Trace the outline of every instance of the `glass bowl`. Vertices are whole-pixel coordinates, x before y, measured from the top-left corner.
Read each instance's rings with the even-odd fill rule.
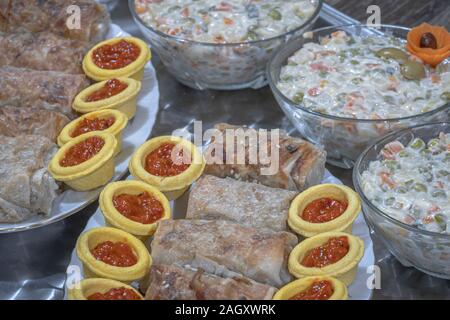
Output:
[[[292,39],[273,56],[268,65],[267,76],[272,91],[279,105],[286,115],[303,137],[314,143],[322,145],[327,152],[327,161],[332,164],[347,169],[351,169],[361,152],[381,137],[393,131],[423,123],[441,121],[447,121],[450,117],[450,104],[448,103],[431,111],[407,117],[375,120],[369,119],[355,119],[323,114],[309,109],[300,104],[295,103],[284,95],[277,87],[281,69],[286,63],[287,59],[300,49],[304,44],[312,41],[317,42],[323,37],[341,29],[349,34],[361,36],[377,34],[383,34],[405,39],[407,34],[410,29],[396,26],[382,25],[378,28],[356,24],[333,27],[325,27],[308,32],[307,39],[301,36]],[[446,66],[450,65],[447,58]]]
[[[379,160],[379,154],[385,145],[393,141],[399,141],[406,145],[415,138],[418,137],[426,141],[436,137],[440,132],[450,133],[450,122],[445,122],[441,123],[435,123],[416,126],[398,131],[390,134],[366,149],[358,159],[353,170],[353,183],[362,200],[362,207],[365,218],[372,232],[382,239],[382,240],[391,253],[405,266],[412,266],[428,274],[441,278],[450,279],[450,234],[444,234],[427,231],[404,223],[390,216],[381,210],[366,197],[362,188],[362,173],[367,170],[370,163],[375,160]]]
[[[302,25],[291,31],[268,39],[238,43],[228,43],[222,44],[199,42],[172,36],[156,30],[144,23],[135,11],[135,0],[129,0],[129,9],[136,23],[169,72],[180,82],[195,89],[210,89],[229,90],[245,88],[259,88],[267,84],[265,73],[267,64],[271,55],[292,36],[301,34],[310,28],[317,18],[321,8],[323,0],[309,0],[317,6],[314,14]]]

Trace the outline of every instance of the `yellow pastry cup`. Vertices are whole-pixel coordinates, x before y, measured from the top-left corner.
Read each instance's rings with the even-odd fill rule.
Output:
[[[297,278],[303,278],[311,276],[327,276],[334,277],[341,281],[348,286],[353,282],[356,276],[358,265],[364,254],[364,242],[359,238],[350,234],[342,232],[326,232],[307,239],[298,244],[291,252],[288,261],[288,268],[290,273]],[[326,243],[331,237],[339,237],[342,236],[347,236],[349,241],[349,251],[344,257],[335,263],[326,266],[321,268],[311,267],[305,267],[300,263],[309,251]]]
[[[90,132],[72,139],[61,147],[49,163],[48,170],[55,180],[63,182],[73,189],[79,191],[84,191],[91,190],[106,184],[112,179],[115,169],[114,156],[117,146],[117,140],[112,134],[104,132]],[[97,136],[103,139],[106,143],[98,153],[88,160],[75,166],[63,167],[60,165],[60,161],[64,156],[68,150],[72,147],[88,138],[93,136]]]
[[[128,283],[138,280],[144,277],[148,271],[152,262],[150,254],[144,244],[138,239],[132,235],[124,231],[115,228],[107,227],[101,227],[92,229],[82,234],[79,238],[76,245],[76,250],[78,258],[82,261],[84,274],[85,278],[95,278],[99,277],[121,281]],[[123,242],[130,246],[137,257],[137,262],[134,266],[124,267],[113,266],[96,259],[91,252],[97,245],[106,241],[119,242]]]
[[[327,276],[312,276],[299,279],[289,283],[278,290],[275,294],[272,300],[288,300],[295,295],[306,290],[316,281],[321,281],[325,280],[330,282],[333,288],[333,293],[328,300],[348,300],[348,291],[346,285],[341,281],[335,278]]]
[[[90,279],[85,279],[74,285],[74,288],[70,288],[68,291],[68,300],[88,300],[87,298],[91,295],[97,293],[105,293],[111,289],[124,287],[133,291],[143,300],[143,296],[134,288],[124,283],[115,280],[100,278],[88,278]]]
[[[88,77],[97,81],[120,77],[128,77],[140,81],[142,80],[146,63],[151,59],[151,52],[147,44],[143,41],[134,37],[120,37],[106,40],[99,43],[89,50],[89,51],[85,56],[83,60],[82,65],[84,71]],[[124,67],[115,69],[104,69],[97,66],[93,61],[93,51],[104,45],[112,45],[122,40],[124,40],[134,44],[140,48],[140,53],[136,60]]]
[[[76,111],[83,114],[104,109],[115,109],[124,113],[127,117],[129,119],[133,118],[137,109],[137,98],[141,88],[141,82],[130,78],[118,77],[117,79],[122,82],[127,84],[127,88],[121,92],[108,98],[91,102],[86,101],[87,97],[94,92],[102,88],[108,80],[93,84],[80,92],[75,98],[72,107]]]
[[[343,185],[329,184],[321,184],[309,188],[298,195],[294,199],[291,203],[288,216],[288,224],[293,231],[304,237],[310,237],[324,232],[339,231],[350,233],[352,232],[353,223],[361,211],[361,201],[359,195],[350,188]],[[347,209],[338,217],[331,221],[320,223],[312,223],[303,219],[299,214],[303,212],[306,206],[313,201],[324,197],[347,202],[348,204]]]
[[[171,211],[169,202],[165,196],[156,188],[140,181],[119,181],[108,184],[101,193],[99,199],[99,204],[107,225],[123,230],[130,233],[139,239],[144,241],[154,234],[160,220],[169,219],[171,218]],[[113,197],[116,195],[124,194],[138,195],[145,191],[156,198],[162,205],[164,210],[162,218],[156,222],[151,224],[143,224],[132,220],[121,214],[115,207],[113,203]]]
[[[159,136],[148,141],[138,148],[131,158],[129,165],[130,173],[137,179],[145,182],[155,187],[166,195],[169,200],[173,200],[179,197],[188,189],[190,185],[200,177],[205,167],[205,162],[203,156],[199,151],[196,146],[189,141],[179,137],[173,136]],[[145,160],[148,154],[165,143],[169,143],[180,144],[182,147],[191,152],[191,164],[186,170],[178,175],[170,177],[162,177],[153,175],[145,170]]]
[[[117,110],[109,109],[102,110],[91,112],[74,120],[65,126],[60,133],[57,139],[58,145],[61,147],[69,141],[73,139],[72,134],[80,122],[86,119],[103,119],[113,117],[115,120],[113,124],[108,128],[104,130],[101,130],[101,132],[109,133],[114,135],[117,141],[117,144],[114,156],[120,151],[122,142],[122,131],[126,126],[128,122],[128,118],[121,112]]]

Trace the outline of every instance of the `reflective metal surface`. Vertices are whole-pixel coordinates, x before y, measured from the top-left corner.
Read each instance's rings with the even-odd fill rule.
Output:
[[[95,211],[97,204],[93,204],[85,209],[64,220],[42,228],[14,234],[0,235],[0,299],[61,299],[63,295],[63,285],[65,277],[65,271],[78,236],[83,229],[88,219]],[[169,75],[155,56],[153,62],[157,72],[160,90],[160,109],[152,135],[154,136],[171,133],[176,128],[192,129],[193,120],[203,120],[204,130],[223,120],[235,124],[249,124],[255,126],[268,128],[283,127],[291,132],[292,128],[274,99],[268,87],[259,90],[219,91],[195,91],[178,83]],[[375,256],[381,271],[381,289],[374,289],[373,299],[450,299],[450,282],[431,277],[414,269],[403,267],[387,250],[375,235],[373,235]],[[112,13],[112,20],[133,35],[140,36],[137,26],[133,23],[127,7],[127,1],[122,0]],[[329,170],[346,184],[352,186],[351,171],[329,166]],[[325,6],[326,10],[314,27],[329,25],[323,18],[332,16],[335,24],[340,21],[329,7]],[[354,22],[345,17],[347,23]]]

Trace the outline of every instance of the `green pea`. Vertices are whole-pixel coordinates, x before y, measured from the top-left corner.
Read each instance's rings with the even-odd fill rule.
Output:
[[[359,54],[360,53],[360,49],[356,48],[352,48],[349,50],[353,57],[354,56],[355,56]]]
[[[440,198],[446,198],[447,195],[445,191],[441,190],[437,190],[433,191],[431,195],[433,196],[431,197]]]
[[[336,97],[336,100],[341,103],[344,103],[346,101],[347,93],[341,92],[343,93],[339,93]]]
[[[385,204],[388,206],[392,206],[394,204],[395,200],[395,198],[393,197],[389,197],[391,198],[387,198],[385,201]]]
[[[258,36],[256,33],[257,32],[252,31],[248,31],[246,37],[247,40],[253,41],[258,40],[259,37]]]
[[[410,147],[417,150],[420,149],[421,149],[425,147],[425,143],[422,139],[418,138],[416,138],[410,143]]]
[[[291,75],[286,75],[282,77],[281,76],[281,81],[285,81],[284,82],[293,80],[293,76]]]
[[[450,102],[450,92],[448,91],[443,92],[440,96],[441,98],[441,99],[447,102]]]
[[[408,192],[408,189],[405,187],[401,186],[399,187],[395,190],[399,193],[404,194]]]
[[[439,170],[438,172],[440,176],[448,176],[450,173],[450,172],[449,172],[445,170]]]
[[[447,153],[444,158],[444,162],[450,162],[450,153]]]
[[[356,60],[352,60],[349,62],[353,65],[358,65],[359,63],[360,62]]]
[[[386,160],[385,162],[385,166],[390,169],[393,170],[399,167],[398,162],[394,160]]]
[[[387,96],[383,96],[383,101],[389,104],[394,104],[395,102],[395,101],[394,97],[386,95]]]
[[[297,104],[302,103],[304,98],[304,93],[300,91],[296,93],[293,97],[293,102]]]
[[[359,77],[358,78],[354,78],[350,81],[354,84],[357,85],[363,82],[363,79]]]
[[[277,9],[273,9],[268,13],[269,17],[270,17],[274,20],[280,20],[282,19],[282,15]]]
[[[427,156],[432,153],[431,152],[429,149],[425,148],[426,149],[422,149],[420,152],[421,155],[423,156]]]
[[[398,153],[399,157],[405,158],[403,157],[408,157],[409,155],[409,154],[406,150],[402,150]]]
[[[321,78],[325,78],[328,74],[329,73],[325,71],[321,71],[320,70],[319,75]]]
[[[173,6],[168,9],[168,13],[171,13],[176,11],[180,9],[181,9],[181,7],[177,5],[175,5]]]
[[[414,180],[410,179],[412,180],[407,180],[405,183],[406,186],[409,187],[414,183]]]
[[[415,183],[412,188],[416,191],[419,192],[427,192],[428,189],[427,188],[424,184],[419,183]]]
[[[447,217],[443,214],[437,213],[439,214],[435,214],[434,218],[437,223],[442,229],[446,229],[447,221]]]
[[[440,141],[441,140],[434,138],[436,139],[433,139],[429,140],[427,145],[429,146],[427,147],[434,147],[438,145],[439,145]]]

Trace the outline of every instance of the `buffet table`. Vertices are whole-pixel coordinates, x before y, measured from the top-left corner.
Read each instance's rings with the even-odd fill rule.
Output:
[[[91,216],[96,211],[98,204],[94,203],[68,218],[45,227],[17,233],[0,235],[0,250],[2,257],[0,267],[0,299],[61,299],[64,295],[65,272],[77,238]],[[202,120],[204,131],[220,121],[236,124],[250,124],[255,127],[272,128],[283,128],[289,131],[293,129],[276,102],[267,86],[258,90],[249,89],[234,91],[197,91],[181,85],[169,74],[155,55],[152,60],[158,79],[160,91],[160,108],[153,131],[152,136],[170,134],[173,130],[182,128],[192,132],[194,120]],[[405,268],[392,256],[376,236],[372,234],[376,263],[380,269],[381,287],[373,290],[372,299],[444,299],[450,297],[449,281],[431,277],[412,268]],[[112,13],[112,21],[134,36],[142,37],[128,10],[127,1],[121,1]],[[355,21],[326,5],[314,28],[333,24],[351,23]],[[347,185],[352,186],[351,171],[327,165],[328,170]]]

